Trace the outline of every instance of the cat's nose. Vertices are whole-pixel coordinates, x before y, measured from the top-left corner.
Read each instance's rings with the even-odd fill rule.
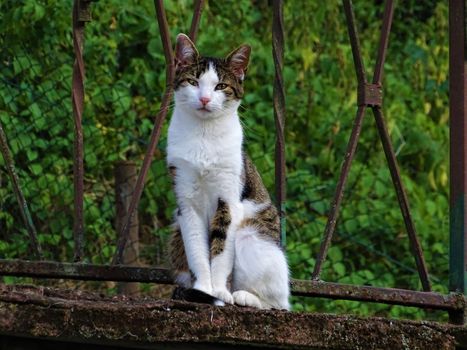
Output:
[[[200,97],[199,99],[203,106],[205,106],[210,102],[210,98],[208,97]]]

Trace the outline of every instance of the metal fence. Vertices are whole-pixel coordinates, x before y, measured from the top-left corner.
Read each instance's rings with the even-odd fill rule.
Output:
[[[383,95],[382,76],[394,9],[394,1],[386,0],[381,33],[372,80],[367,79],[361,52],[355,17],[351,1],[343,0],[344,8],[358,83],[358,101],[357,111],[336,190],[330,208],[322,242],[310,280],[292,280],[292,293],[297,296],[316,297],[374,302],[448,311],[452,322],[465,323],[467,280],[466,276],[467,260],[466,211],[464,202],[467,183],[466,102],[465,64],[466,60],[465,35],[465,1],[450,0],[450,87],[451,145],[450,164],[451,168],[450,275],[449,295],[432,292],[426,266],[397,163],[382,111]],[[74,242],[74,263],[45,262],[41,246],[21,182],[16,170],[7,137],[0,122],[0,146],[10,181],[18,206],[9,210],[18,210],[37,261],[0,259],[0,275],[23,276],[42,278],[156,283],[172,284],[171,272],[167,269],[135,266],[129,266],[135,258],[132,231],[137,224],[137,210],[161,134],[162,127],[170,107],[173,92],[171,83],[174,77],[173,53],[163,1],[158,0],[154,2],[166,65],[166,86],[149,141],[133,140],[147,148],[140,170],[134,163],[118,163],[115,170],[116,208],[109,212],[108,217],[117,217],[116,228],[119,235],[111,265],[86,261],[83,239],[85,229],[84,132],[83,126],[85,65],[83,58],[84,25],[91,20],[90,9],[92,0],[75,0],[73,10],[73,43],[75,58],[73,66],[71,87],[57,81],[62,89],[71,88],[74,129],[73,148],[73,189],[61,194],[68,198],[73,194],[73,214],[65,210],[54,215],[73,216],[73,231],[67,231]],[[387,161],[423,290],[419,291],[325,282],[320,280],[321,271],[335,231],[342,199],[360,135],[365,111],[372,110]],[[275,177],[277,206],[280,210],[282,241],[286,238],[285,210],[286,190],[285,141],[284,137],[286,116],[283,70],[284,44],[283,0],[273,0],[272,38],[275,72],[273,105],[276,130]],[[189,38],[196,41],[204,0],[195,0]],[[158,182],[167,182],[167,177],[163,173],[155,175]],[[28,148],[27,141],[20,138],[22,144],[13,147]],[[103,203],[109,200],[107,193],[98,198]],[[49,202],[57,205],[60,193]],[[107,192],[105,185],[95,191]],[[29,113],[34,114],[34,98]],[[117,95],[112,102],[122,103]],[[44,183],[44,191],[53,184]],[[50,91],[55,91],[58,87],[50,87]],[[60,229],[69,222],[65,220]]]

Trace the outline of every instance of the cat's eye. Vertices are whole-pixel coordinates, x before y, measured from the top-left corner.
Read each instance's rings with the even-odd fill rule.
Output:
[[[194,86],[198,86],[198,82],[196,80],[192,79],[186,79],[186,81],[190,84]]]
[[[215,90],[222,90],[226,89],[228,85],[223,83],[220,83],[216,85]]]

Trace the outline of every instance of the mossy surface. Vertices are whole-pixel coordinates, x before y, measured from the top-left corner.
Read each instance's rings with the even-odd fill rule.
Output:
[[[65,341],[120,345],[132,347],[151,347],[157,344],[178,344],[245,345],[254,347],[329,349],[453,349],[457,346],[466,346],[467,328],[448,324],[394,320],[382,318],[365,318],[343,315],[289,312],[277,310],[264,311],[231,306],[220,307],[176,301],[147,298],[129,298],[125,296],[106,297],[102,295],[74,290],[64,290],[27,286],[8,286],[0,284],[0,334],[30,337],[50,338]]]

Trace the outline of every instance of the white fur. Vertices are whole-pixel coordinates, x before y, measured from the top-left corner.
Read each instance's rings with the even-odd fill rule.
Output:
[[[211,65],[206,73],[201,75],[196,86],[189,85],[176,90],[176,104],[169,128],[168,137],[167,160],[169,164],[177,168],[175,186],[175,190],[181,214],[177,219],[180,225],[189,266],[196,278],[194,287],[210,294],[217,294],[227,302],[234,302],[226,288],[225,267],[232,269],[233,259],[233,245],[229,243],[223,253],[215,258],[211,267],[209,259],[208,227],[217,207],[218,199],[221,198],[228,204],[232,211],[234,223],[239,223],[243,216],[240,202],[242,163],[241,151],[243,135],[237,111],[238,105],[237,101],[223,110],[226,101],[223,92],[213,90],[219,80],[214,69]],[[198,110],[204,106],[198,98],[207,97],[211,100],[205,107],[212,112]]]
[[[241,179],[243,165],[242,154],[243,133],[237,112],[239,101],[227,101],[222,91],[216,91],[215,87],[219,82],[215,69],[210,65],[207,71],[198,78],[198,86],[189,85],[181,87],[175,92],[175,107],[170,124],[168,134],[167,161],[170,166],[176,166],[175,191],[181,214],[176,217],[182,233],[188,264],[195,277],[195,283],[193,287],[215,296],[225,302],[267,308],[288,308],[288,272],[284,254],[273,243],[260,238],[253,227],[239,230],[238,226],[245,217],[253,217],[257,211],[265,206],[248,201],[240,202],[242,186]],[[230,210],[232,222],[228,230],[223,252],[210,261],[209,240],[209,225],[216,210],[219,198],[226,202]],[[227,288],[227,278],[234,271],[234,290],[242,291],[232,295]],[[189,276],[177,276],[177,281],[186,284]],[[200,97],[210,98],[203,111]],[[259,303],[245,292],[256,294]]]
[[[282,309],[289,309],[289,304],[288,300],[289,292],[289,273],[286,259],[284,254],[276,244],[259,236],[257,230],[253,227],[246,227],[236,232],[235,243],[235,265],[233,277],[233,286],[234,294],[240,294],[238,291],[245,291],[257,297],[261,304],[261,308],[267,309],[271,308]],[[241,293],[241,300],[249,306],[257,307],[258,301]]]

